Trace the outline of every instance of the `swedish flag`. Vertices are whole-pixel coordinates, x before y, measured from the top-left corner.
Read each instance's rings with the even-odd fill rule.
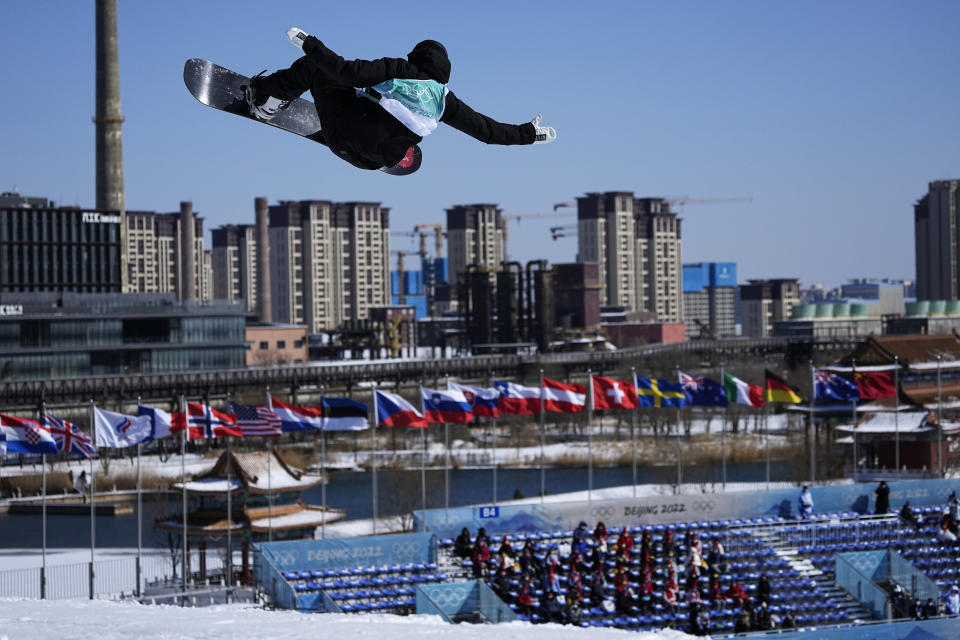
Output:
[[[686,403],[686,396],[681,384],[661,379],[654,379],[646,378],[636,375],[635,380],[639,403],[639,407],[666,407],[683,408]]]

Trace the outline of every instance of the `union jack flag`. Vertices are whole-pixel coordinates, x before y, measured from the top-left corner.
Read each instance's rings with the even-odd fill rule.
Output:
[[[230,402],[230,412],[237,417],[235,426],[241,430],[243,436],[266,437],[282,436],[282,419],[277,413],[264,406],[252,406]]]
[[[69,454],[78,454],[89,459],[93,457],[96,451],[90,436],[68,421],[63,419],[59,419],[49,414],[44,414],[44,425],[54,437],[58,450],[67,452]]]

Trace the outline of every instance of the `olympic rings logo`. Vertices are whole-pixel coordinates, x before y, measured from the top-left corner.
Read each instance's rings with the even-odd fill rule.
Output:
[[[411,556],[417,553],[421,550],[421,544],[418,542],[413,542],[409,543],[394,543],[392,546],[392,553],[397,556]]]
[[[614,507],[594,507],[591,511],[591,515],[597,517],[606,517],[608,518],[613,516],[615,512]]]
[[[709,499],[707,500],[698,500],[693,503],[693,510],[697,512],[709,512],[715,509],[716,505],[714,501]]]
[[[274,552],[274,557],[277,563],[278,564],[285,567],[291,566],[296,564],[299,558],[299,553],[294,550],[283,550]]]

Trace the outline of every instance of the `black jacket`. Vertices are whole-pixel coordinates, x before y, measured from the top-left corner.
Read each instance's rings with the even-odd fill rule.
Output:
[[[310,36],[305,40],[303,49],[318,78],[312,89],[323,128],[324,140],[334,152],[358,167],[372,169],[393,165],[400,161],[409,147],[420,142],[422,138],[411,131],[385,110],[369,99],[355,97],[354,88],[368,88],[392,78],[434,80],[445,85],[449,81],[451,65],[443,44],[429,40],[420,42],[406,58],[382,58],[374,60],[346,60],[328,48],[317,38]],[[447,92],[441,121],[487,144],[516,145],[533,144],[536,131],[532,124],[513,125],[501,123],[473,110],[452,92]]]

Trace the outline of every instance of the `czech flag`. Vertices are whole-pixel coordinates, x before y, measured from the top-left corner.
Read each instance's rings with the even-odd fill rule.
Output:
[[[462,392],[455,390],[442,390],[430,389],[421,387],[421,402],[424,418],[430,423],[452,423],[463,424],[472,422],[473,416],[471,404]]]
[[[544,400],[545,411],[571,413],[583,411],[586,406],[586,389],[584,385],[563,383],[544,377],[543,380]]]
[[[495,380],[493,384],[500,394],[497,407],[500,413],[511,415],[531,415],[540,413],[541,393],[540,388],[527,387],[510,382]]]
[[[378,419],[378,426],[428,427],[428,421],[412,405],[399,395],[376,390],[375,397]]]
[[[281,419],[281,427],[283,432],[322,429],[324,425],[323,412],[320,407],[302,407],[286,404],[271,396],[270,401],[271,408]]]
[[[498,403],[500,396],[500,392],[494,388],[483,388],[460,384],[448,381],[448,389],[462,392],[467,401],[471,403],[472,411],[475,417],[486,417],[495,418],[499,416]]]

